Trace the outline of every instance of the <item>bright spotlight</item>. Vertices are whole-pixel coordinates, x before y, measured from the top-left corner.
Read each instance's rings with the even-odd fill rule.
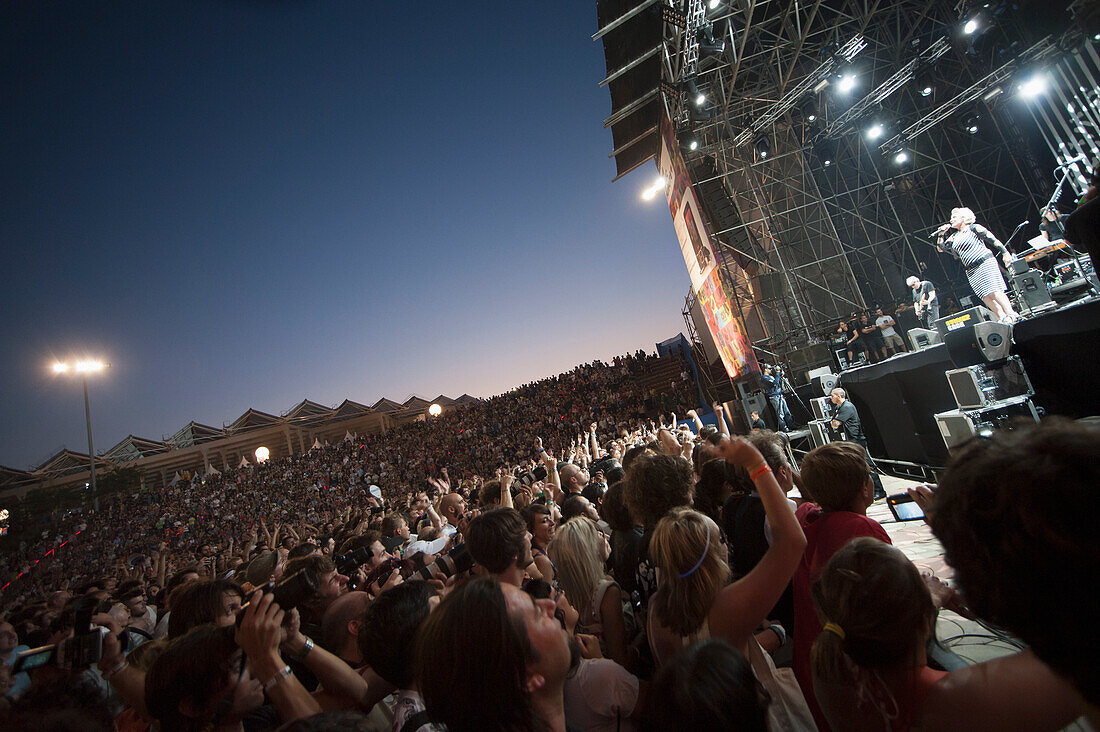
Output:
[[[52,368],[55,373],[65,373],[68,369],[68,365],[61,362],[57,362],[53,364]]]
[[[847,93],[853,90],[856,84],[856,78],[854,74],[846,74],[840,77],[838,84],[838,90],[844,93]]]
[[[257,463],[263,463],[267,461],[270,456],[270,452],[268,448],[264,446],[259,446],[255,451],[254,455]]]
[[[880,138],[885,132],[883,125],[879,123],[875,123],[867,130],[866,134],[869,139],[874,140]]]
[[[909,156],[907,152],[903,150],[896,153],[893,159],[896,164],[903,164],[909,160]]]
[[[692,139],[689,144],[689,148],[692,152],[698,148],[698,141],[694,139]]]
[[[926,97],[931,95],[933,91],[933,87],[931,85],[927,85],[919,89],[919,92],[922,97]]]
[[[963,32],[968,35],[973,34],[978,28],[979,24],[976,18],[972,18],[965,23],[963,28]]]
[[[711,10],[717,9],[720,3],[720,0],[709,0],[708,4],[708,8]]]
[[[1018,88],[1019,93],[1024,97],[1029,99],[1037,96],[1046,91],[1047,85],[1047,80],[1042,74],[1035,74],[1020,84]]]
[[[78,361],[75,366],[75,370],[80,373],[94,372],[102,370],[104,368],[104,364],[99,361],[90,360],[86,361]]]
[[[438,403],[434,403],[429,406],[428,412],[431,416],[435,417],[439,416],[442,412],[442,408]]]
[[[832,162],[831,159],[827,158],[823,161],[823,166],[827,167],[831,166]]]
[[[702,93],[700,93],[695,97],[694,102],[695,106],[701,106],[705,103],[706,99],[705,95]]]

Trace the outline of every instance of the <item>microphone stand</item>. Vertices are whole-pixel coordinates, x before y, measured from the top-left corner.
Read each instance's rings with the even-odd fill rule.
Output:
[[[1029,220],[1025,220],[1016,226],[1016,227],[1012,233],[1005,242],[1004,244],[1007,250],[1009,244],[1016,235],[1023,227],[1029,223]]]

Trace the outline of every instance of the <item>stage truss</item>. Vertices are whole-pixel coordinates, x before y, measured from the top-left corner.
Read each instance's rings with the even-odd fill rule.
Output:
[[[734,278],[734,299],[755,345],[782,354],[814,342],[841,317],[877,304],[892,305],[909,297],[904,281],[910,273],[933,278],[950,297],[971,294],[960,269],[928,244],[927,233],[946,219],[952,206],[967,205],[1003,240],[1025,217],[1033,220],[1055,184],[1053,166],[1045,151],[1034,152],[1030,113],[1018,100],[1014,87],[1030,69],[1056,62],[1091,42],[1072,23],[1071,13],[1052,5],[1044,6],[1045,25],[1016,13],[1006,2],[970,7],[961,2],[896,0],[892,2],[735,0],[710,9],[700,0],[642,3],[599,0],[598,8],[612,91],[613,115],[604,122],[614,130],[619,178],[652,157],[653,114],[665,114],[675,123],[686,162],[711,223],[719,258],[733,259],[748,275]],[[638,40],[637,62],[625,46],[631,21],[654,35]],[[962,21],[984,11],[983,32],[963,38]],[[855,73],[859,85],[845,98],[836,92],[841,73]],[[885,134],[873,141],[863,132],[872,120],[882,121]],[[920,94],[918,79],[935,87],[929,95]],[[904,165],[893,162],[900,149],[909,157]],[[659,73],[651,89],[644,73]]]

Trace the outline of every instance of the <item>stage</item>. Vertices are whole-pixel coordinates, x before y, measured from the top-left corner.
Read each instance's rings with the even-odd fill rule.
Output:
[[[946,345],[938,344],[919,351],[896,355],[883,361],[843,372],[838,381],[858,410],[871,453],[873,457],[939,467],[946,464],[949,452],[934,415],[958,408],[944,373],[956,367]],[[1034,389],[1033,403],[1041,416],[1058,415],[1073,419],[1100,415],[1100,337],[1100,297],[1020,321],[1013,329],[1011,355],[1019,356]]]

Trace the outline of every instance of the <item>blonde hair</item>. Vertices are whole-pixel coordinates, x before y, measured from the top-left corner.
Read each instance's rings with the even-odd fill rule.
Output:
[[[596,589],[605,576],[602,560],[600,556],[600,543],[595,523],[587,517],[579,516],[568,521],[558,528],[548,548],[548,552],[555,565],[556,577],[561,587],[565,591],[570,602],[579,613],[582,623],[590,622],[595,613],[594,596]]]
[[[961,207],[952,209],[951,215],[953,219],[958,214],[961,218],[962,224],[971,225],[975,223],[976,219],[974,212],[969,207]]]
[[[718,593],[729,579],[730,569],[722,554],[723,546],[711,536],[712,525],[703,514],[688,508],[677,508],[661,519],[653,533],[649,547],[650,556],[656,567],[660,568],[659,586],[651,601],[656,618],[661,624],[682,636],[687,636],[695,632],[702,626]]]

